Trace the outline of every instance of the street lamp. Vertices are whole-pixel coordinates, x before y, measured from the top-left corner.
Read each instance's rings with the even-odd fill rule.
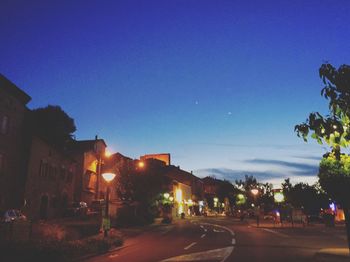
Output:
[[[139,161],[138,163],[138,167],[142,169],[144,168],[145,164],[143,161]]]
[[[112,173],[103,173],[102,176],[107,183],[106,196],[106,202],[105,213],[105,217],[103,221],[104,234],[104,238],[108,236],[108,231],[110,227],[109,210],[109,194],[110,192],[109,183],[115,178],[116,174]]]
[[[252,207],[255,207],[256,223],[258,228],[259,224],[259,214],[260,216],[259,208],[257,204],[257,199],[256,199],[259,193],[259,190],[257,188],[253,188],[252,190],[251,188],[251,193],[253,194],[254,202],[252,205]],[[255,206],[256,204],[256,208]]]
[[[274,195],[274,200],[277,204],[278,208],[278,212],[281,225],[282,227],[282,219],[280,207],[280,203],[282,203],[285,199],[284,194],[281,192],[275,192]]]

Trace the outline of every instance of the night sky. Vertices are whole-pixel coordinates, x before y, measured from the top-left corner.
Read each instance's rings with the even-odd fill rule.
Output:
[[[110,150],[135,158],[147,153],[172,153],[172,163],[200,176],[211,175],[232,180],[245,174],[253,174],[261,181],[279,183],[286,177],[291,177],[293,182],[315,182],[318,162],[327,149],[312,142],[306,144],[294,134],[294,125],[304,121],[311,111],[327,112],[327,103],[320,95],[322,83],[318,75],[318,67],[327,60],[337,67],[343,64],[350,64],[350,1],[206,1],[202,0],[164,1],[24,1],[2,0],[0,4],[0,72],[31,96],[30,108],[42,107],[48,104],[60,105],[75,121],[77,128],[76,139],[93,139],[96,134],[107,142]]]

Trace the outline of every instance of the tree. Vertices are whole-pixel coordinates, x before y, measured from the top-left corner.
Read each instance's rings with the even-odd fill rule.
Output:
[[[73,134],[76,130],[76,127],[73,119],[66,114],[59,106],[48,105],[47,107],[43,108],[39,108],[32,110],[29,114],[29,119],[28,123],[30,131],[44,139],[45,139],[52,144],[58,147],[63,148],[66,143],[72,140]]]
[[[323,192],[318,189],[316,185],[310,185],[306,183],[298,183],[293,186],[290,182],[290,180],[288,177],[282,185],[283,192],[285,196],[286,202],[297,208],[303,208],[304,212],[308,215],[319,214],[321,208],[325,208],[328,207],[328,196]]]
[[[320,168],[318,176],[321,187],[335,200],[341,205],[344,211],[349,248],[350,250],[350,216],[349,212],[350,206],[350,156],[341,153],[341,148],[347,148],[350,144],[350,65],[342,65],[337,69],[328,63],[322,65],[319,70],[319,75],[322,80],[324,85],[321,94],[328,102],[329,114],[324,116],[317,112],[310,113],[305,122],[295,126],[295,130],[298,136],[303,138],[305,142],[309,136],[314,139],[320,144],[325,143],[331,147],[331,152],[324,155],[320,163]]]
[[[153,222],[157,212],[157,201],[161,200],[162,196],[161,194],[164,188],[164,185],[169,185],[170,181],[167,177],[163,175],[165,169],[165,165],[160,165],[158,160],[148,159],[145,164],[145,168],[141,169],[138,166],[138,161],[133,161],[120,168],[119,182],[116,189],[118,195],[127,207],[126,208],[134,207],[134,215],[128,214],[124,217],[120,216],[118,219],[120,224],[147,224]]]

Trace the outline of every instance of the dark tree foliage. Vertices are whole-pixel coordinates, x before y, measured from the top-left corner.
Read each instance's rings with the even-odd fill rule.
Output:
[[[298,208],[302,208],[307,215],[315,215],[320,213],[320,208],[327,208],[329,203],[328,196],[324,193],[318,190],[315,185],[311,186],[305,183],[298,183],[293,186],[290,182],[290,180],[288,177],[282,185],[283,192],[285,196],[286,202],[292,205],[292,207]]]
[[[319,182],[323,189],[335,200],[343,206],[345,216],[349,247],[350,250],[350,216],[349,212],[350,206],[350,168],[350,157],[341,153],[341,147],[345,148],[350,145],[350,65],[342,65],[337,69],[328,63],[322,65],[319,70],[319,74],[323,82],[324,86],[321,91],[321,95],[328,101],[329,114],[324,116],[317,112],[311,113],[304,123],[294,126],[298,136],[307,141],[308,136],[310,136],[321,144],[324,142],[330,146],[332,152],[324,155],[320,163]]]
[[[156,203],[160,198],[163,191],[163,186],[169,184],[170,180],[163,175],[164,170],[164,166],[158,165],[157,161],[153,161],[151,159],[146,161],[145,168],[139,168],[137,164],[138,161],[133,161],[123,167],[120,168],[119,173],[119,182],[117,188],[117,194],[126,206],[132,207],[134,210],[133,217],[128,217],[130,224],[146,224],[151,223],[157,214],[157,210]]]
[[[29,119],[28,123],[30,131],[46,140],[54,145],[58,147],[63,148],[66,143],[72,140],[73,134],[76,130],[76,127],[73,119],[66,114],[59,106],[48,105],[48,106],[44,108],[40,108],[32,110],[29,114]]]

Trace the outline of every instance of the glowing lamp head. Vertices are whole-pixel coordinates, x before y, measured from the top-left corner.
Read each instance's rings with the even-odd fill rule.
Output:
[[[143,161],[139,161],[141,162],[138,162],[138,167],[140,168],[144,168],[145,164]]]
[[[279,203],[284,201],[284,197],[283,193],[279,192],[277,192],[274,194],[274,198],[275,202]]]
[[[169,199],[170,195],[169,193],[164,193],[163,196],[165,199]]]
[[[116,175],[113,173],[103,173],[102,176],[107,183],[111,182],[115,177]]]
[[[214,200],[214,202],[218,202],[218,198],[216,197],[212,200]]]
[[[109,158],[112,154],[109,150],[106,149],[105,152],[105,157]]]
[[[259,191],[258,189],[254,188],[255,189],[251,189],[251,193],[255,196],[258,195]]]

